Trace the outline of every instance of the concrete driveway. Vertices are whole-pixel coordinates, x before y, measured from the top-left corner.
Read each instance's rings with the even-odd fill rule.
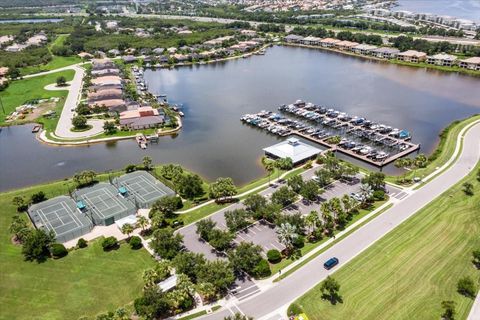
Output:
[[[89,130],[81,132],[74,132],[70,130],[73,129],[72,120],[75,115],[75,110],[80,100],[81,96],[84,73],[84,69],[78,66],[73,66],[65,69],[73,69],[75,73],[73,80],[69,82],[69,86],[60,88],[53,85],[48,85],[44,88],[47,90],[67,90],[69,91],[56,128],[54,133],[57,138],[64,139],[79,139],[88,138],[99,134],[103,132],[103,120],[88,120],[87,123],[93,127]]]

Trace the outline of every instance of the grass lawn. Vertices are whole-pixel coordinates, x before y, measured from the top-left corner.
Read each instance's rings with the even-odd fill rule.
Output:
[[[33,66],[28,66],[20,69],[21,74],[24,75],[32,74],[41,72],[48,71],[64,67],[82,62],[82,59],[76,55],[66,57],[60,56],[56,56],[52,54],[52,60],[46,64]],[[50,44],[48,48],[51,52],[52,47],[63,45],[63,44],[69,35],[67,34],[61,34]]]
[[[21,252],[21,247],[12,244],[8,230],[12,217],[15,213],[15,209],[10,200],[17,195],[23,195],[27,197],[36,192],[42,190],[50,197],[65,193],[66,189],[63,181],[51,183],[47,186],[37,186],[0,194],[0,206],[2,210],[0,214],[0,271],[0,319],[77,319],[81,316],[86,315],[92,317],[99,313],[114,310],[129,303],[140,295],[143,283],[141,278],[143,270],[153,266],[155,262],[144,249],[134,251],[124,244],[118,250],[110,252],[103,252],[99,242],[90,243],[87,248],[70,252],[67,257],[57,260],[49,260],[44,263],[28,262],[24,261]]]
[[[3,110],[0,110],[0,125],[3,125],[5,120],[6,115],[10,114],[17,107],[28,101],[35,99],[41,99],[55,97],[65,98],[69,91],[51,91],[43,89],[45,86],[56,82],[57,77],[64,76],[69,81],[73,80],[74,70],[67,70],[65,71],[57,72],[55,73],[36,77],[12,81],[8,88],[0,93],[0,97],[4,106],[6,114],[3,114]]]
[[[458,184],[430,204],[335,273],[334,277],[341,285],[340,292],[344,300],[343,304],[332,305],[320,299],[321,294],[319,285],[296,301],[311,319],[439,319],[442,312],[441,302],[445,300],[455,300],[458,319],[466,319],[474,300],[461,296],[456,290],[457,281],[463,276],[470,276],[478,282],[480,272],[476,270],[471,262],[471,252],[480,247],[480,218],[479,214],[480,192],[480,183],[471,175]],[[475,185],[476,194],[471,197],[465,195],[461,189],[461,185],[466,179]]]
[[[26,67],[20,69],[21,76],[38,73],[52,70],[64,67],[82,62],[81,58],[77,56],[70,56],[66,57],[60,56],[53,56],[51,61],[46,64]]]
[[[439,155],[436,159],[429,163],[426,168],[422,168],[415,171],[411,171],[405,176],[407,180],[411,179],[415,176],[422,178],[427,176],[433,172],[434,172],[437,167],[440,167],[446,163],[452,156],[456,147],[457,138],[461,130],[467,126],[475,121],[480,120],[480,115],[476,115],[466,119],[453,123],[447,127],[448,129],[448,133],[442,137],[437,148]],[[387,176],[386,180],[393,183],[400,183],[403,176]]]

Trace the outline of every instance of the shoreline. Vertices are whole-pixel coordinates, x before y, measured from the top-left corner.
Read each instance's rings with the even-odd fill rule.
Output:
[[[353,52],[345,51],[338,49],[325,47],[312,45],[307,45],[295,43],[290,43],[282,42],[281,45],[285,46],[306,48],[313,49],[317,49],[326,51],[333,52],[353,57],[389,64],[408,67],[417,68],[421,68],[430,70],[435,71],[439,71],[447,73],[456,73],[462,75],[470,76],[480,78],[480,71],[477,71],[455,67],[440,66],[423,62],[416,63],[403,61],[394,59],[384,59],[368,55],[364,55],[358,54]]]

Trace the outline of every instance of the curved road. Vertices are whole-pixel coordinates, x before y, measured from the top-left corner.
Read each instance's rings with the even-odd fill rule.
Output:
[[[464,138],[464,147],[457,161],[448,169],[439,175],[423,187],[408,196],[349,236],[321,254],[303,267],[288,277],[255,295],[241,301],[232,298],[226,303],[225,307],[214,313],[202,317],[202,319],[221,319],[234,313],[239,312],[255,318],[276,319],[284,318],[285,314],[277,312],[302,295],[345,264],[402,223],[463,178],[472,170],[480,159],[480,122],[469,129]],[[340,265],[332,270],[328,271],[323,268],[323,262],[333,256],[339,257]]]

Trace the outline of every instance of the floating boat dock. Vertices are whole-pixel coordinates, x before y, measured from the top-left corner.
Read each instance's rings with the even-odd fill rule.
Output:
[[[240,119],[246,123],[280,136],[296,135],[305,139],[321,145],[331,150],[339,152],[380,168],[391,163],[420,149],[420,145],[411,142],[411,136],[410,132],[373,122],[364,118],[346,115],[346,113],[300,101],[290,105],[283,105],[278,108],[282,113],[289,113],[299,118],[303,118],[303,121],[287,118],[280,114],[264,110],[256,114],[247,114]]]

